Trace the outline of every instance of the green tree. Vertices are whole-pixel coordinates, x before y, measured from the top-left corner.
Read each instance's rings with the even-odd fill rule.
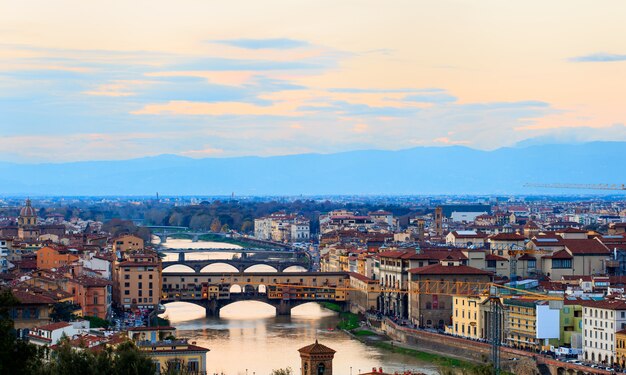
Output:
[[[20,303],[15,297],[9,289],[4,290],[0,290],[0,374],[13,374],[17,375],[26,374],[35,374],[41,367],[42,363],[43,351],[34,345],[25,342],[21,340],[17,340],[14,327],[14,323],[10,316],[12,309]]]
[[[249,233],[253,231],[254,229],[254,223],[251,221],[249,220],[245,220],[241,226],[241,232],[244,233]]]
[[[291,367],[285,367],[287,368],[273,369],[270,375],[293,375],[293,371]]]
[[[155,372],[155,366],[147,355],[139,350],[132,342],[126,342],[119,345],[116,349],[114,353],[116,357],[113,368],[113,374],[120,375],[153,375]]]
[[[57,322],[62,321],[71,321],[76,319],[76,315],[72,313],[78,309],[76,308],[80,308],[72,302],[67,301],[65,302],[61,302],[53,304],[52,312],[50,313],[50,317],[53,321]]]

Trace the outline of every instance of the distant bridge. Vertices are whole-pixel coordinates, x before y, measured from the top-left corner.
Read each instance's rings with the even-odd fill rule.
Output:
[[[300,266],[307,270],[310,270],[310,260],[307,258],[261,259],[249,258],[239,258],[237,259],[218,259],[196,260],[190,260],[166,261],[162,262],[163,270],[170,266],[179,265],[189,267],[195,271],[193,272],[200,273],[206,267],[213,264],[226,264],[234,267],[240,272],[246,272],[246,270],[253,266],[260,265],[267,265],[281,272],[287,268],[294,266]],[[184,255],[184,253],[180,253],[179,255]]]
[[[168,248],[166,249],[162,249],[161,252],[166,253],[175,253],[179,254],[192,253],[237,253],[250,254],[254,253],[271,254],[279,254],[286,255],[300,253],[304,253],[301,251],[297,252],[293,251],[272,249],[256,248],[185,248],[187,249],[179,248]]]
[[[344,306],[349,296],[350,278],[348,273],[344,272],[325,273],[317,272],[310,272],[248,273],[240,272],[238,273],[166,273],[162,275],[163,287],[162,303],[166,303],[179,301],[197,304],[205,308],[207,316],[218,316],[221,308],[234,302],[251,300],[262,301],[275,307],[278,315],[290,315],[292,308],[304,303],[330,301]]]
[[[288,249],[292,247],[288,244],[272,241],[262,240],[245,236],[234,232],[232,233],[228,233],[208,231],[192,231],[190,228],[182,226],[143,226],[151,230],[152,234],[158,236],[163,244],[167,242],[167,237],[173,235],[183,235],[191,237],[192,242],[198,242],[200,237],[204,235],[211,235],[220,236],[226,238],[240,238],[248,242],[256,243],[264,245],[268,245],[277,248],[283,248]]]

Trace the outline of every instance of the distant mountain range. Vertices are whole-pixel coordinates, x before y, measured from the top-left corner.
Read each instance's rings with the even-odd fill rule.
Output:
[[[420,147],[396,151],[365,150],[328,154],[306,154],[271,157],[245,157],[193,159],[179,156],[165,155],[120,161],[94,161],[48,164],[0,163],[0,195],[154,195],[157,191],[163,195],[229,195],[233,192],[237,195],[262,195],[419,194],[551,194],[560,192],[552,189],[524,188],[523,183],[626,183],[623,159],[626,154],[626,142],[593,142],[573,145],[558,144],[508,148],[486,151],[457,146],[447,147]],[[569,190],[560,193],[581,193]],[[595,191],[584,191],[588,193],[603,193]]]

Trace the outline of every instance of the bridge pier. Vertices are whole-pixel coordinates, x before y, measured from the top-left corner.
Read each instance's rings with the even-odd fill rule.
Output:
[[[199,235],[195,234],[194,236],[193,234],[192,241],[194,243],[195,243],[199,241]]]
[[[276,312],[278,316],[290,316],[292,307],[291,302],[288,300],[281,300],[279,304],[276,308]]]
[[[167,241],[167,236],[168,238],[167,234],[163,234],[159,235],[159,236],[161,243],[161,244],[165,244]]]
[[[221,307],[216,299],[210,299],[212,300],[208,300],[205,304],[205,315],[207,318],[210,317],[219,318],[220,314],[220,309]]]
[[[183,263],[185,262],[185,253],[183,252],[179,252],[178,255],[178,262]]]

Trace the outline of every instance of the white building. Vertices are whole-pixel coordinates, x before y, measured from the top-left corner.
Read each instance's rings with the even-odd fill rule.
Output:
[[[453,231],[447,234],[446,239],[446,244],[456,247],[461,247],[466,248],[470,247],[481,248],[485,246],[485,240],[487,236],[482,233],[478,233],[472,230],[468,230],[464,231]]]
[[[308,241],[310,237],[310,222],[303,217],[295,215],[289,215],[282,213],[275,213],[262,218],[255,219],[254,228],[255,238],[262,240],[270,240],[280,242],[297,242]]]
[[[6,272],[8,270],[9,264],[8,258],[9,256],[8,241],[5,239],[0,239],[0,273]]]
[[[291,242],[297,242],[308,241],[310,237],[310,225],[308,220],[304,221],[298,220],[291,224]]]
[[[56,345],[63,336],[70,338],[76,335],[86,333],[89,331],[90,325],[88,321],[77,321],[73,322],[58,322],[35,328],[29,332],[28,338],[30,343],[41,346],[47,346]]]
[[[605,299],[596,301],[584,301],[580,304],[583,306],[583,354],[586,361],[610,365],[614,362],[615,356],[615,333],[626,328],[626,300]]]
[[[89,253],[86,257],[81,259],[80,261],[84,268],[88,268],[95,271],[99,271],[101,277],[107,280],[111,280],[112,273],[112,262],[108,259],[95,253]]]

